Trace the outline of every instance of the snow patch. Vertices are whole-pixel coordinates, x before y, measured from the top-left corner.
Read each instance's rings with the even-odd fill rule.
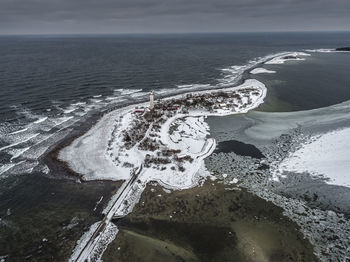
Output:
[[[270,73],[268,74],[276,73],[276,71],[270,70],[268,70],[264,68],[256,68],[250,71],[251,74],[257,74]]]
[[[327,178],[326,183],[337,185],[350,187],[350,163],[349,159],[350,151],[350,128],[339,130],[327,133],[320,136],[312,138],[309,143],[305,144],[299,149],[281,162],[274,174],[274,179],[277,180],[286,171],[290,172],[301,173],[307,172],[313,175],[317,176],[321,175]]]

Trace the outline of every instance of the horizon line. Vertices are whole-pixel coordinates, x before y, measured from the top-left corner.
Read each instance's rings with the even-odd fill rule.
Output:
[[[106,36],[129,35],[181,35],[198,34],[196,35],[203,34],[260,34],[283,33],[350,33],[350,30],[306,30],[302,31],[296,30],[292,30],[288,31],[219,31],[197,32],[125,32],[115,33],[117,32],[109,33],[96,33],[92,32],[86,33],[8,33],[4,34],[0,33],[0,36],[58,36]]]

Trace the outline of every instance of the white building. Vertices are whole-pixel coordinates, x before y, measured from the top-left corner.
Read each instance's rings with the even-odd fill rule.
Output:
[[[152,90],[150,93],[150,110],[153,110],[154,108],[154,93]]]

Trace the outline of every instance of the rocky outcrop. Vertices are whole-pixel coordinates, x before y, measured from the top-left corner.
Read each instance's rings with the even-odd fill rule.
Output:
[[[336,48],[335,51],[349,51],[350,53],[350,47],[342,47],[340,48]]]

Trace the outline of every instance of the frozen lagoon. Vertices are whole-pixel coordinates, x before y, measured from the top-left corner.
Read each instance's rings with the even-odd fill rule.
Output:
[[[350,213],[350,195],[348,165],[349,160],[350,100],[339,104],[317,109],[305,111],[276,113],[252,111],[245,115],[218,117],[209,117],[207,121],[211,129],[211,134],[218,142],[234,140],[255,146],[267,157],[263,160],[247,156],[241,156],[234,153],[220,153],[211,155],[206,161],[206,166],[210,171],[228,175],[227,180],[238,179],[241,186],[283,208],[286,214],[300,225],[304,234],[309,238],[314,245],[318,254],[323,253],[333,259],[349,255],[349,242],[350,226],[347,217]],[[338,235],[336,240],[331,240],[334,234]]]

